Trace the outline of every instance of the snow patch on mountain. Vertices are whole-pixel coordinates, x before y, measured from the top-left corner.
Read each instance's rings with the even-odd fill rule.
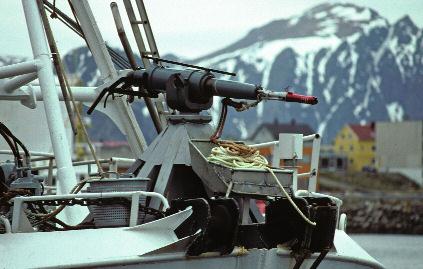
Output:
[[[402,121],[404,118],[404,110],[402,106],[397,102],[393,102],[388,104],[387,103],[386,107],[389,117],[390,121],[395,122]]]
[[[344,18],[344,19],[352,21],[369,21],[371,18],[371,14],[370,10],[366,8],[358,11],[357,7],[353,6],[346,7],[344,6],[336,6],[330,10],[330,12],[338,17]]]

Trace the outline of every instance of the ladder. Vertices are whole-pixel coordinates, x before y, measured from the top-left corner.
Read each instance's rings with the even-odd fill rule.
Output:
[[[141,56],[150,56],[159,58],[160,57],[152,30],[145,7],[143,0],[135,0],[140,18],[141,19],[137,19],[132,4],[131,0],[123,0],[126,11],[131,27],[141,58],[143,64],[145,68],[148,68],[151,64],[150,60]],[[163,127],[167,125],[166,121],[165,116],[168,113],[165,107],[164,102],[164,96],[160,94],[155,102],[156,108],[160,118],[161,123]],[[146,37],[149,49],[147,50],[139,25],[143,25],[144,32]]]

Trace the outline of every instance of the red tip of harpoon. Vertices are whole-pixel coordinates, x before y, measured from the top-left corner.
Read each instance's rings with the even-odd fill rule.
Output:
[[[313,96],[302,95],[291,92],[287,92],[287,94],[285,98],[285,101],[290,102],[294,102],[303,103],[307,104],[314,105],[318,103],[318,101],[317,97]]]

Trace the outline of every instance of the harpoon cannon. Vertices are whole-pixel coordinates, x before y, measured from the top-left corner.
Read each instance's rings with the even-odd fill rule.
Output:
[[[150,68],[133,71],[121,77],[108,87],[102,91],[89,109],[87,114],[91,114],[103,97],[107,94],[106,100],[109,95],[118,94],[123,94],[132,96],[156,98],[159,93],[166,93],[166,100],[169,107],[182,112],[189,112],[194,113],[209,109],[213,103],[213,96],[217,96],[230,98],[259,101],[264,100],[275,100],[308,104],[313,105],[318,103],[317,97],[297,94],[289,91],[279,92],[264,89],[262,86],[230,80],[219,79],[211,72],[206,70],[190,69],[182,69],[166,68],[162,66],[155,66]],[[140,87],[138,91],[131,90],[133,86]]]

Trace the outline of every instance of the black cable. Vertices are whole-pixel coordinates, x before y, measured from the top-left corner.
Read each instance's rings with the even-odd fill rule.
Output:
[[[41,213],[45,214],[49,213],[48,212],[44,207],[43,205],[39,204],[37,205]]]
[[[14,135],[13,134],[4,124],[0,122],[0,128],[1,128],[12,138],[15,143],[17,149],[17,147],[16,143],[19,144],[19,145],[25,153],[26,157],[29,158],[30,156],[29,152],[24,144]]]
[[[106,46],[110,55],[114,61],[114,64],[118,65],[120,68],[125,69],[132,69],[127,61],[123,58],[116,52],[111,48],[108,46]]]
[[[113,53],[117,59],[120,59],[123,64],[124,64],[126,69],[132,69],[132,67],[128,61],[127,59],[107,45],[106,44],[106,49],[107,47],[108,51]]]
[[[316,259],[313,263],[311,267],[309,268],[312,269],[317,269],[317,268],[325,257],[329,251],[330,250],[323,250]]]
[[[12,152],[12,153],[17,160],[21,158],[20,157],[18,150],[17,150],[7,134],[3,132],[3,131],[0,127],[0,134],[5,140]]]
[[[44,183],[39,183],[41,186],[42,191],[41,189],[41,195],[43,195],[45,190],[45,188],[43,184]]]
[[[296,262],[293,268],[294,269],[299,269],[303,263],[305,259],[305,255],[301,255],[297,260],[296,258]]]

